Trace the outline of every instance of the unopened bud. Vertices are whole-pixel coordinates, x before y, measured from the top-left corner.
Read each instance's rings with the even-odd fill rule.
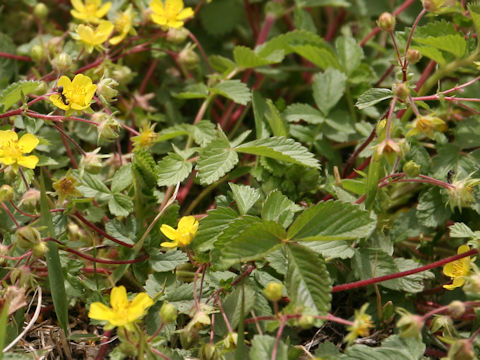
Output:
[[[98,134],[98,138],[99,140],[110,141],[114,140],[119,136],[119,132],[121,128],[121,126],[119,122],[112,117],[111,116],[101,122],[100,123],[97,128]]]
[[[187,39],[189,34],[189,30],[183,27],[179,28],[169,28],[168,33],[167,31],[166,37],[167,41],[168,41],[174,44],[180,44],[184,43],[186,39]]]
[[[383,12],[380,16],[377,23],[381,30],[388,32],[392,32],[395,26],[395,21],[396,23],[395,17],[391,14],[387,12]]]
[[[49,10],[48,12],[48,7],[43,3],[37,3],[35,6],[33,11],[34,15],[43,20],[44,19],[47,17]]]
[[[180,342],[182,346],[182,348],[187,349],[188,349],[199,339],[198,330],[196,327],[186,327],[180,333]]]
[[[200,60],[199,56],[197,54],[194,50],[194,46],[188,45],[178,54],[178,62],[184,66],[188,69],[193,69],[199,64]]]
[[[99,97],[102,102],[107,104],[115,100],[116,95],[117,96],[118,92],[115,88],[120,84],[115,80],[111,78],[102,78],[97,85],[97,88],[96,93]]]
[[[214,360],[221,359],[221,358],[218,351],[216,347],[213,343],[207,343],[202,346],[200,350],[200,359],[203,360]]]
[[[33,248],[32,248],[34,256],[39,257],[44,257],[48,250],[47,244],[46,243],[41,241],[33,246]]]
[[[394,84],[393,89],[394,94],[399,98],[399,99],[404,100],[409,96],[410,92],[410,90],[407,84],[403,82],[402,83]]]
[[[281,299],[283,295],[283,289],[284,287],[282,283],[272,281],[268,283],[264,290],[263,289],[264,294],[268,300],[275,302]]]
[[[111,78],[112,78],[120,84],[120,86],[125,86],[132,81],[135,76],[135,72],[134,74],[129,67],[125,66],[116,66],[111,72]]]
[[[41,193],[37,189],[31,188],[25,192],[22,197],[19,203],[19,205],[23,206],[27,211],[33,212],[37,207],[39,205]]]
[[[430,12],[434,12],[444,6],[445,2],[445,0],[422,0],[423,6],[425,9],[426,10]]]
[[[421,166],[412,160],[411,160],[404,164],[403,168],[403,172],[409,177],[417,177],[420,173]]]
[[[313,326],[315,322],[315,318],[313,316],[309,315],[303,315],[299,318],[298,322],[299,326],[303,329],[309,329]]]
[[[432,332],[433,333],[434,333],[442,329],[450,333],[454,332],[455,330],[453,327],[453,323],[452,319],[448,316],[442,315],[435,315],[430,324],[430,328]]]
[[[231,349],[236,348],[238,339],[238,334],[230,331],[223,341],[225,349]]]
[[[463,285],[463,290],[467,293],[473,294],[477,294],[480,293],[480,275],[476,274],[475,274],[468,277],[466,282],[464,286]]]
[[[36,62],[41,62],[46,59],[46,54],[43,46],[39,45],[35,45],[31,48],[30,53],[30,57]]]
[[[7,184],[2,184],[4,185],[0,186],[0,202],[10,201],[13,199],[14,195],[14,188]]]
[[[409,313],[404,310],[399,310],[402,316],[399,320],[396,325],[399,329],[400,336],[404,338],[415,337],[420,337],[424,324],[424,319],[420,316],[414,315]]]
[[[414,64],[418,62],[421,58],[422,56],[419,50],[413,49],[409,49],[407,52],[406,57],[408,62],[412,64]]]
[[[450,348],[447,355],[447,360],[472,360],[476,358],[473,349],[471,341],[467,339],[462,340],[457,340]]]
[[[452,186],[448,188],[448,194],[449,198],[448,201],[452,210],[456,207],[460,208],[468,206],[475,202],[475,199],[473,193],[475,187],[480,183],[480,179],[465,179],[457,181],[453,181]]]
[[[448,309],[451,315],[454,319],[458,318],[463,315],[466,309],[465,304],[461,301],[457,300],[453,300],[448,306]]]
[[[52,66],[56,72],[61,73],[65,73],[71,70],[73,65],[71,56],[67,53],[63,52],[55,56],[55,57],[52,62]]]
[[[173,305],[169,303],[165,302],[164,302],[161,307],[159,314],[161,320],[164,324],[171,323],[175,322],[177,318],[177,308]]]
[[[16,232],[16,244],[24,249],[30,249],[32,248],[41,241],[41,236],[39,231],[35,228],[31,226],[25,226],[20,228]]]
[[[99,148],[94,151],[86,153],[81,157],[80,162],[80,169],[82,169],[92,174],[99,174],[103,167],[101,159],[99,155],[97,154],[100,149],[101,148]]]

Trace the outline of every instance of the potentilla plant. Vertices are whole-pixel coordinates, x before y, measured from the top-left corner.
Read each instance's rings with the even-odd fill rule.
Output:
[[[0,276],[0,353],[9,358],[186,359],[476,359],[479,355],[480,272],[476,263],[480,236],[480,117],[479,94],[480,44],[480,6],[474,2],[441,0],[346,1],[190,0],[44,0],[3,1],[0,7]]]

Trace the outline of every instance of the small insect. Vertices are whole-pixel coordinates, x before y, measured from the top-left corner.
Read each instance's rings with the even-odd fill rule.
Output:
[[[69,101],[68,101],[63,93],[63,86],[59,86],[57,89],[60,96],[62,100],[62,101],[65,105],[69,105]]]
[[[447,183],[451,184],[453,180],[453,176],[455,175],[455,171],[451,169],[447,173],[446,179]]]

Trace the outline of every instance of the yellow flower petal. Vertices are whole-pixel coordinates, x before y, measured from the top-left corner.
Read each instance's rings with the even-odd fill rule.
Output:
[[[195,226],[196,222],[198,228],[198,223],[194,216],[185,216],[181,218],[178,224],[178,229],[181,231],[190,231],[191,228]]]
[[[152,0],[150,4],[150,8],[155,12],[153,13],[162,14],[163,14],[164,11],[163,2],[159,0]]]
[[[87,18],[85,14],[81,12],[74,10],[70,10],[70,12],[73,17],[83,21],[85,21]]]
[[[80,12],[84,11],[84,4],[79,0],[71,0],[71,3],[74,8],[78,11]]]
[[[111,2],[106,2],[101,8],[96,11],[96,16],[99,18],[101,18],[106,15],[106,14],[109,10],[110,9],[112,4]]]
[[[173,14],[177,14],[183,9],[184,5],[183,0],[165,0],[164,8],[166,13]]]
[[[114,287],[111,292],[110,303],[113,309],[116,310],[121,309],[127,307],[129,302],[128,301],[126,290],[124,286],[120,286],[118,287]]]
[[[102,303],[98,302],[93,302],[90,306],[88,317],[93,319],[98,320],[110,321],[114,316],[113,310]]]
[[[172,240],[176,239],[178,235],[178,234],[177,230],[176,230],[170,226],[165,224],[162,224],[160,231],[168,238]]]
[[[151,15],[151,19],[157,24],[163,26],[167,24],[167,20],[164,15],[159,15],[154,13],[152,14]]]
[[[16,161],[13,157],[9,156],[0,156],[0,163],[1,163],[8,166],[14,164]]]
[[[178,247],[178,242],[176,241],[172,241],[174,242],[163,242],[160,244],[162,247],[171,248]]]
[[[56,106],[63,110],[67,110],[70,109],[70,104],[68,105],[64,104],[64,103],[60,95],[56,94],[49,96],[50,101]]]
[[[15,132],[11,130],[0,130],[0,147],[7,145],[12,142],[16,142],[18,139],[18,134]]]
[[[194,12],[192,8],[188,7],[179,12],[179,13],[176,18],[179,20],[183,20],[193,16],[194,14]]]
[[[38,157],[34,155],[29,155],[31,156],[22,156],[17,159],[17,163],[21,166],[31,169],[34,169],[36,166],[39,160],[39,158]]]
[[[38,139],[35,135],[27,133],[22,136],[18,142],[19,149],[24,153],[29,153],[39,144],[39,140]]]
[[[452,283],[453,284],[443,285],[443,287],[449,290],[452,290],[458,287],[460,287],[464,285],[465,281],[466,280],[462,277],[455,277]]]

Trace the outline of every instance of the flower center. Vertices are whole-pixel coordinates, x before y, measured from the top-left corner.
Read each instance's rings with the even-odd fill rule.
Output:
[[[23,153],[22,152],[18,146],[17,142],[9,141],[2,149],[3,157],[10,157],[14,159],[17,159],[21,157]]]

